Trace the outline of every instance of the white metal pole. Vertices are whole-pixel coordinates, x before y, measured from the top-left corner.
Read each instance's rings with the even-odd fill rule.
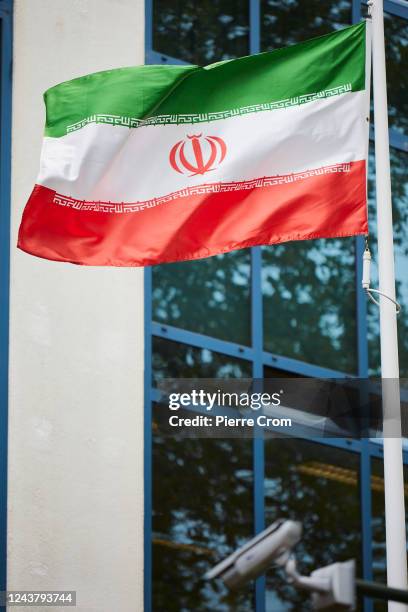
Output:
[[[387,581],[390,586],[407,589],[407,566],[404,491],[399,386],[399,371],[396,306],[389,300],[380,296],[381,375],[383,380],[384,447],[384,475],[387,567]],[[372,26],[372,44],[375,144],[377,214],[379,290],[395,300],[395,282],[392,213],[388,125],[385,56],[383,0],[371,0]],[[400,612],[408,610],[405,604],[390,602],[388,606],[389,612]]]

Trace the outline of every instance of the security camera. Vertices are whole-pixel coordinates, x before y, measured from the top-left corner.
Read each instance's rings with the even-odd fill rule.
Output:
[[[283,567],[289,558],[292,548],[301,540],[302,530],[301,523],[290,520],[278,520],[205,574],[205,579],[220,578],[230,589],[238,589],[267,570],[272,563]]]
[[[296,560],[292,550],[301,539],[302,527],[300,523],[290,520],[278,520],[223,561],[207,572],[205,579],[219,578],[231,589],[237,589],[261,575],[272,565],[284,567],[287,582],[297,589],[312,593],[312,610],[340,610],[352,612],[356,604],[356,594],[408,604],[408,590],[398,589],[356,578],[355,573],[355,560],[350,560],[331,564],[313,571],[310,576],[301,576],[296,569]],[[404,610],[407,606],[397,606]]]

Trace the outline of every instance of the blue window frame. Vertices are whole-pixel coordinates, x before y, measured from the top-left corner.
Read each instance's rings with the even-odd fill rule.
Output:
[[[0,472],[1,476],[0,487],[0,590],[6,590],[7,519],[7,432],[8,398],[8,351],[9,329],[9,281],[10,259],[9,253],[10,243],[10,175],[11,153],[11,79],[12,57],[12,1],[1,0],[0,5],[0,140]]]
[[[251,270],[250,278],[251,340],[247,346],[153,320],[152,300],[153,290],[152,268],[146,268],[145,274],[145,612],[152,610],[152,426],[153,402],[159,397],[152,383],[152,342],[154,338],[160,338],[246,361],[251,365],[253,377],[263,378],[264,368],[271,367],[298,375],[316,377],[343,377],[345,373],[266,351],[264,339],[262,280],[262,248],[250,248]],[[318,444],[347,451],[356,455],[359,463],[359,494],[362,537],[361,569],[364,579],[373,579],[372,484],[372,461],[382,458],[382,445],[369,440],[333,439],[317,439]],[[355,284],[356,344],[357,364],[355,374],[363,378],[369,376],[368,326],[367,321],[367,305],[365,296],[360,289],[362,258],[364,239],[358,236],[355,240]],[[257,437],[253,442],[253,524],[256,533],[265,527],[265,440]],[[172,57],[153,47],[153,30],[154,26],[153,7],[154,0],[146,0],[146,64],[184,63],[180,58]],[[261,0],[248,0],[249,31],[248,46],[249,53],[258,53],[261,49],[262,19]],[[408,21],[408,5],[404,0],[385,0],[384,7],[387,15]],[[408,152],[408,133],[391,127],[390,132],[390,145],[397,151]],[[266,586],[264,578],[259,578],[255,587],[255,612],[266,612]],[[365,3],[358,0],[350,0],[350,23],[359,22],[365,10]],[[374,603],[366,598],[364,602],[364,612],[372,612]],[[404,451],[404,461],[408,463],[408,452]]]

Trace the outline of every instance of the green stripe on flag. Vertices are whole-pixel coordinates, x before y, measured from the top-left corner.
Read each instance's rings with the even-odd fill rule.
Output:
[[[202,68],[195,66],[144,66],[116,69],[92,74],[62,83],[46,91],[44,95],[47,113],[45,136],[59,137],[93,122],[134,127],[145,124],[158,125],[170,123],[194,123],[228,118],[232,116],[302,104],[311,100],[365,89],[365,22],[356,25],[286,48],[218,63]]]

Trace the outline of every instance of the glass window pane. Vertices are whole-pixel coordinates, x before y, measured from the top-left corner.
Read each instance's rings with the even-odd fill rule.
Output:
[[[395,259],[395,268],[397,288],[397,298],[402,305],[402,310],[398,317],[399,355],[400,363],[400,377],[408,378],[408,239],[408,154],[392,147],[390,151],[391,159],[391,172],[393,207]],[[369,245],[372,252],[373,262],[372,267],[372,288],[378,288],[377,265],[377,253],[376,238],[377,234],[375,196],[375,170],[374,145],[371,144],[369,163],[369,176],[368,185],[370,234]],[[380,371],[379,322],[379,310],[377,306],[368,301],[368,328],[370,371],[372,375],[378,375]]]
[[[246,249],[201,260],[163,265],[153,268],[153,317],[156,321],[240,344],[250,344],[250,251]]]
[[[408,70],[401,70],[401,66],[406,66],[408,61],[408,20],[384,12],[384,25],[386,57],[388,112],[389,127],[402,133],[408,134]],[[373,111],[373,91],[371,82],[371,111]],[[366,5],[361,6],[362,15],[366,15],[367,11]]]
[[[372,460],[372,479],[371,483],[372,495],[372,521],[373,543],[373,579],[378,582],[382,583],[386,583],[386,555],[385,532],[385,517],[384,494],[384,477],[383,460],[374,458]],[[375,612],[387,612],[387,603],[375,602],[374,608]],[[407,466],[404,466],[404,481],[408,482],[408,473]],[[408,508],[408,494],[407,486],[405,486],[405,504]],[[406,522],[408,535],[408,519]]]
[[[249,612],[254,611],[253,584],[240,591],[231,594],[217,581],[206,582],[202,579],[205,572],[250,538],[253,532],[252,503],[253,478],[252,473],[252,444],[250,440],[191,439],[164,436],[161,431],[161,417],[165,426],[166,415],[154,410],[153,417],[153,610],[167,612],[207,611],[228,612],[232,611]]]
[[[216,353],[207,349],[198,348],[166,340],[158,337],[153,337],[153,370],[155,382],[164,378],[239,378],[251,377],[252,364],[249,362]]]
[[[293,379],[300,378],[301,376],[295,373],[290,372],[286,370],[282,370],[280,369],[267,366],[265,366],[263,372],[264,370],[264,378],[275,378],[282,379],[286,378]]]
[[[343,561],[354,558],[357,562],[357,575],[361,575],[360,558],[361,534],[359,489],[359,455],[310,442],[294,439],[273,439],[266,441],[265,456],[265,465],[266,475],[265,484],[266,524],[268,525],[278,518],[289,518],[303,522],[303,539],[296,548],[296,555],[300,571],[308,576],[314,569],[339,561]],[[267,588],[267,609],[281,611],[310,610],[310,595],[300,592],[289,585],[282,572],[272,569],[266,574]]]
[[[386,43],[387,73],[388,112],[390,127],[402,132],[403,131],[408,135],[408,71],[406,67],[408,64],[408,20],[385,13],[384,18],[385,35]]]
[[[356,372],[356,341],[354,267],[354,239],[294,243],[264,249],[264,263],[263,278],[265,350],[335,369],[352,373]],[[262,0],[262,25],[261,38],[263,50],[285,46],[350,25],[351,21],[351,1],[341,0],[336,2],[317,0],[305,3],[298,0],[288,2],[280,0]]]
[[[249,2],[245,0],[208,0],[197,2],[190,0],[153,0],[153,47],[155,51],[161,52],[189,63],[203,65],[221,60],[247,55],[249,51],[248,39]]]
[[[264,344],[267,351],[337,370],[352,373],[356,372],[357,364],[356,345],[355,242],[352,238],[292,242],[263,248],[262,286],[264,302]]]
[[[310,0],[306,2],[302,0],[261,0],[262,21],[261,38],[262,50],[269,50],[285,46],[327,33],[335,29],[339,29],[351,24],[351,0]]]

